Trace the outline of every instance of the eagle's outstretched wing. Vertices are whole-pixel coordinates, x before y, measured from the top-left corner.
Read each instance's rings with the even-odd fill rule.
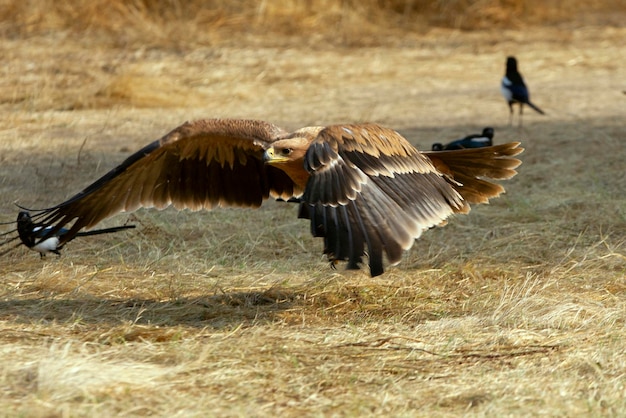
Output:
[[[322,131],[309,148],[306,158],[306,167],[311,173],[303,198],[300,216],[311,220],[312,235],[325,237],[325,252],[331,260],[348,260],[348,268],[357,268],[364,254],[368,255],[371,274],[375,276],[383,273],[383,252],[391,263],[396,265],[401,259],[403,250],[409,249],[424,230],[440,223],[453,213],[463,207],[462,197],[430,161],[397,132],[374,124],[333,126]]]
[[[61,228],[74,221],[60,245],[72,239],[79,230],[91,227],[106,218],[119,212],[136,210],[141,207],[163,208],[172,205],[179,209],[187,208],[192,210],[209,209],[219,206],[228,207],[257,207],[270,196],[288,199],[301,192],[284,172],[263,162],[264,150],[286,132],[270,123],[252,120],[209,119],[185,123],[158,140],[154,141],[129,157],[123,162],[79,193],[59,205],[39,211],[31,211],[40,224],[54,225],[49,234],[54,234]]]
[[[383,273],[383,253],[391,264],[399,263],[402,255],[425,230],[441,223],[453,213],[469,211],[469,203],[483,203],[503,192],[503,187],[482,178],[502,179],[511,177],[521,161],[507,157],[521,152],[516,143],[495,147],[442,153],[421,153],[399,134],[392,130],[369,124],[332,126],[322,130],[307,152],[305,166],[311,175],[302,199],[300,217],[311,219],[311,231],[314,236],[324,236],[326,253],[330,260],[348,260],[348,268],[357,268],[363,257],[367,253],[372,277]]]

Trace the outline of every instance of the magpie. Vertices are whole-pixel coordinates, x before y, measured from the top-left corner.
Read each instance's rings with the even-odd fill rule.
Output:
[[[517,68],[517,61],[515,57],[509,56],[506,62],[506,71],[505,75],[502,79],[501,86],[501,92],[508,104],[510,111],[510,125],[512,124],[513,114],[513,103],[519,103],[519,125],[522,126],[522,121],[523,105],[526,104],[540,114],[545,114],[542,110],[531,102],[530,102],[528,89],[522,77]]]
[[[17,232],[22,243],[31,250],[39,252],[42,259],[46,254],[53,253],[60,256],[60,251],[64,245],[59,245],[61,238],[70,231],[65,228],[61,228],[53,233],[53,226],[48,226],[34,223],[28,211],[20,211],[17,218]],[[127,229],[135,228],[135,225],[125,225],[114,227],[82,232],[78,232],[75,236],[89,236],[116,232]]]
[[[489,127],[483,129],[482,134],[475,134],[469,135],[464,138],[453,141],[445,145],[441,143],[433,143],[432,147],[432,151],[454,150],[472,148],[477,148],[491,146],[493,138],[494,132],[493,128]]]

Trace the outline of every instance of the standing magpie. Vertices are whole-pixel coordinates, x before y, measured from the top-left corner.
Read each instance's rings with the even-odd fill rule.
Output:
[[[48,253],[60,254],[59,250],[64,246],[59,244],[64,235],[70,231],[66,228],[62,228],[55,232],[52,232],[53,226],[45,226],[42,224],[35,224],[28,211],[20,211],[17,218],[17,231],[21,242],[31,250],[39,252],[42,259]],[[78,232],[75,236],[86,236],[117,232],[122,230],[135,228],[135,225],[126,225],[115,227],[82,232]]]
[[[433,151],[453,150],[491,146],[493,138],[494,132],[493,128],[489,127],[483,129],[482,134],[475,134],[469,135],[464,138],[452,141],[445,145],[441,143],[433,143],[432,148]]]
[[[507,58],[506,65],[506,71],[505,75],[502,79],[501,86],[501,92],[506,101],[507,100],[510,111],[510,125],[512,124],[513,114],[513,103],[519,103],[519,125],[522,126],[522,121],[523,105],[526,104],[532,108],[537,112],[541,114],[546,114],[538,107],[530,102],[528,89],[522,77],[517,68],[517,59],[511,56]]]

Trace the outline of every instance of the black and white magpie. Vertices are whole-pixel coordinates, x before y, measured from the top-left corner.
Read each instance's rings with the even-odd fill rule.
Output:
[[[490,126],[483,129],[482,134],[475,134],[469,135],[464,138],[452,141],[445,145],[441,143],[433,143],[432,148],[433,151],[453,150],[484,147],[493,145],[494,130]]]
[[[60,255],[59,251],[64,246],[59,244],[62,237],[70,231],[66,228],[62,228],[52,233],[53,227],[34,223],[28,211],[20,211],[17,218],[17,232],[22,243],[31,250],[39,252],[42,259],[46,254],[51,253]],[[74,236],[89,236],[116,232],[127,229],[135,228],[135,225],[124,225],[120,226],[83,232],[79,232]]]
[[[513,103],[519,103],[519,125],[522,126],[522,121],[523,105],[526,104],[540,114],[545,114],[542,110],[530,101],[528,88],[525,84],[523,79],[517,68],[517,59],[511,56],[507,58],[506,65],[506,71],[505,75],[502,79],[501,86],[501,92],[508,104],[510,111],[510,124],[512,124],[513,114]]]

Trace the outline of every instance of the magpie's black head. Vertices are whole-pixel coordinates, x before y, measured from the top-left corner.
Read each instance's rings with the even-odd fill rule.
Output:
[[[443,149],[443,144],[439,143],[433,143],[432,146],[432,151],[442,151]]]
[[[494,133],[494,129],[490,127],[487,127],[483,129],[482,136],[484,137],[488,137],[489,139],[493,139]]]
[[[35,245],[35,238],[33,232],[34,225],[31,218],[29,212],[25,211],[20,211],[17,218],[17,229],[19,237],[23,244],[30,248]]]
[[[510,55],[507,59],[506,65],[507,73],[510,71],[517,71],[517,61],[515,57],[511,56]]]

